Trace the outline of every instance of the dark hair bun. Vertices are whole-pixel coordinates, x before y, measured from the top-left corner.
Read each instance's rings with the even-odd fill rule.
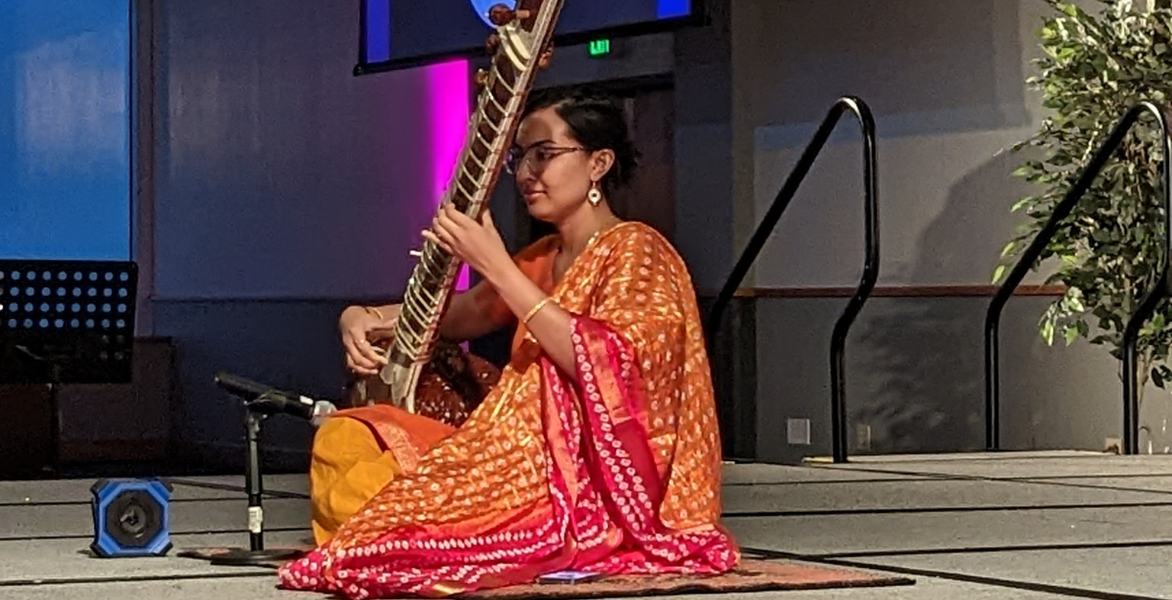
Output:
[[[624,107],[615,97],[586,88],[577,87],[568,89],[551,89],[534,91],[530,96],[523,116],[538,110],[553,107],[555,111],[567,124],[571,135],[583,146],[592,151],[608,149],[615,153],[615,163],[602,180],[603,191],[609,195],[616,189],[629,183],[638,165],[639,154],[631,139]]]

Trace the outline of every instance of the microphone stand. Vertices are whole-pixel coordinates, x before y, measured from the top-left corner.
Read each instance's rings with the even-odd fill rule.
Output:
[[[251,402],[245,402],[245,418],[247,449],[246,476],[246,489],[248,500],[248,526],[250,537],[250,548],[189,549],[179,553],[180,556],[210,560],[213,565],[232,565],[241,566],[248,565],[273,566],[272,563],[296,559],[306,554],[302,549],[266,549],[264,543],[262,494],[263,490],[260,468],[258,440],[261,424],[268,415],[264,407],[265,402],[271,402],[274,398],[266,393],[261,395]]]

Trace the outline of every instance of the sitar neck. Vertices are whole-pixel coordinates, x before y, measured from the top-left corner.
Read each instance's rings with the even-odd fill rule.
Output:
[[[450,203],[467,216],[478,219],[500,175],[508,145],[519,123],[522,106],[531,88],[541,51],[548,46],[563,0],[545,0],[520,4],[539,5],[538,9],[519,19],[498,28],[500,44],[493,56],[472,117],[460,159],[443,199],[443,204]],[[408,282],[388,357],[391,362],[402,366],[425,361],[430,357],[438,337],[439,322],[449,303],[460,263],[432,242],[425,241],[418,262]],[[383,379],[387,381],[388,369],[383,368]]]

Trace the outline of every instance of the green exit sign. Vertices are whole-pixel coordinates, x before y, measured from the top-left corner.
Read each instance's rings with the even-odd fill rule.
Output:
[[[602,57],[610,54],[612,50],[611,47],[611,40],[607,39],[599,39],[588,42],[588,55],[591,57]]]

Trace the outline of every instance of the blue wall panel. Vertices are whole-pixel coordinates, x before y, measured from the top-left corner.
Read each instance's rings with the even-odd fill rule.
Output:
[[[0,4],[0,258],[128,259],[130,254],[130,137],[129,104],[130,76],[130,0],[3,0]]]

